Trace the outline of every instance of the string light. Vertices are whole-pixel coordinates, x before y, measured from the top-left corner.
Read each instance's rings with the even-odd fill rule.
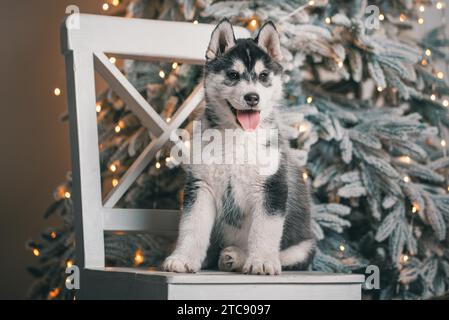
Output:
[[[116,164],[111,164],[109,168],[111,172],[116,172],[117,168]]]
[[[54,95],[56,96],[60,96],[61,92],[62,91],[58,88],[55,88],[54,91]]]
[[[446,98],[445,101],[444,99],[442,103],[444,107],[448,107],[449,106],[449,102]]]
[[[118,179],[114,179],[116,178],[112,179],[112,185],[113,187],[117,186],[119,182]]]
[[[136,266],[137,266],[143,263],[144,259],[144,257],[141,250],[137,250],[135,253],[134,258],[134,262]]]
[[[101,111],[102,107],[100,103],[97,103],[96,106],[96,112],[99,113]]]
[[[430,99],[433,101],[437,100],[436,99],[436,95],[435,94],[431,94]]]
[[[118,124],[114,129],[116,133],[119,133],[121,130],[121,128]]]
[[[155,167],[157,168],[155,169],[160,169],[161,167],[161,166],[160,162],[156,162]]]
[[[38,257],[40,254],[40,253],[39,249],[35,248],[32,250],[34,256]]]
[[[430,57],[432,54],[431,50],[430,49],[426,49],[425,51],[425,55]]]
[[[325,19],[325,23],[328,24],[332,23],[331,22],[331,18],[330,17],[326,17]]]
[[[308,180],[308,176],[307,172],[303,172],[302,176],[304,181],[307,181]]]
[[[342,243],[339,247],[339,250],[342,252],[344,252],[346,248],[345,247]]]
[[[166,157],[165,160],[166,163],[169,163],[171,161],[171,157]]]
[[[378,92],[382,92],[383,90],[384,89],[380,86],[378,86],[377,89]]]
[[[169,117],[168,118],[167,116],[166,121],[168,124],[171,120],[171,118]]]
[[[67,199],[69,199],[71,196],[70,192],[66,191],[64,194],[64,197]]]
[[[437,73],[437,78],[439,79],[443,79],[444,77],[444,73],[440,71],[438,72]]]
[[[116,62],[116,58],[114,57],[110,57],[109,60],[112,64],[115,64]]]
[[[173,62],[172,67],[173,71],[174,70],[178,67],[178,63],[177,62]]]
[[[308,128],[307,124],[300,124],[299,127],[299,131],[300,133],[305,132],[306,132]]]
[[[160,78],[163,78],[161,79],[165,78],[165,72],[162,70],[160,70],[159,73]]]
[[[308,96],[306,100],[308,104],[311,104],[313,102],[313,98],[314,97],[310,96],[309,97]]]
[[[405,163],[409,163],[411,162],[411,158],[408,156],[401,156],[400,158],[399,156],[399,161]]]
[[[417,204],[413,204],[412,209],[412,213],[415,213],[419,211],[419,206]]]
[[[442,2],[440,2],[440,1],[436,3],[436,8],[439,10],[443,9],[443,5],[444,6]]]
[[[405,14],[401,13],[399,18],[400,22],[406,22],[404,21],[408,18],[407,17]]]
[[[53,239],[55,239],[57,236],[56,232],[54,231],[53,230],[50,234],[50,237]]]
[[[60,289],[58,288],[54,288],[56,289],[51,290],[48,295],[49,299],[53,299],[58,296],[59,292],[60,294]]]
[[[409,260],[409,256],[406,254],[402,254],[404,255],[401,255],[400,261],[403,263],[405,263]]]
[[[379,14],[378,18],[379,18],[380,21],[384,21],[385,17],[384,14]]]
[[[103,11],[107,11],[109,8],[109,4],[108,3],[104,3],[102,6]]]
[[[421,64],[424,66],[428,65],[427,64],[427,60],[426,59],[422,59]]]
[[[118,6],[120,4],[120,0],[112,0],[112,5],[114,6]]]
[[[425,8],[422,4],[419,8],[420,13],[421,12],[424,12],[425,10]]]
[[[424,23],[424,19],[423,18],[419,18],[418,20],[418,24],[423,24]]]
[[[71,260],[67,260],[66,265],[68,268],[72,267],[73,265],[73,261]]]
[[[312,0],[308,2],[309,6],[314,6],[315,5],[315,1]]]
[[[445,147],[447,144],[445,140],[443,138],[440,143],[442,147]]]
[[[338,60],[337,64],[339,68],[342,68],[343,66],[344,65],[342,60]]]
[[[408,176],[404,176],[403,179],[404,182],[409,183],[410,181],[410,177]]]
[[[193,24],[197,25],[195,24],[198,24],[198,22],[199,21],[195,20],[194,19]]]

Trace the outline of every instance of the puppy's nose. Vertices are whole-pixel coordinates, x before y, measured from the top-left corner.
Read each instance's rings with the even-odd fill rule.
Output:
[[[259,101],[259,95],[256,93],[249,93],[244,96],[244,100],[245,100],[248,106],[253,107],[257,105]]]

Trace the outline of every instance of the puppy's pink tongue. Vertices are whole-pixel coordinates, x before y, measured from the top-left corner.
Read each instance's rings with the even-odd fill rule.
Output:
[[[252,131],[256,129],[260,121],[260,112],[258,111],[253,111],[249,110],[245,111],[237,110],[237,119],[242,127],[245,131]]]

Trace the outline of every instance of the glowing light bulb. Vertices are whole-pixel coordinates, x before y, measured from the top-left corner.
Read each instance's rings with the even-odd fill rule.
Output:
[[[40,253],[39,249],[35,248],[34,247],[33,251],[32,251],[34,256],[38,257],[40,254]]]
[[[195,20],[194,19],[193,24],[198,24],[198,22],[199,21]]]
[[[161,167],[161,166],[160,162],[156,162],[155,167],[157,168],[155,169],[160,169]]]
[[[403,179],[403,181],[407,183],[410,182],[410,177],[406,176],[404,176]]]
[[[331,18],[330,17],[326,17],[325,19],[325,23],[328,24],[332,23],[331,22]]]
[[[143,254],[141,250],[137,250],[135,253],[134,257],[134,261],[135,265],[139,265],[143,263],[144,259],[144,258]]]
[[[165,160],[166,163],[169,163],[171,161],[171,157],[166,157]]]
[[[96,112],[99,113],[102,109],[102,107],[100,103],[97,103],[96,106]]]
[[[73,266],[73,261],[71,260],[69,260],[66,262],[66,266],[69,268]]]
[[[118,6],[120,4],[120,0],[112,0],[112,5],[114,6]]]
[[[444,107],[448,107],[449,106],[449,102],[446,98],[445,101],[444,99],[442,103]]]
[[[419,18],[418,20],[418,24],[423,24],[424,23],[424,19],[423,18]]]
[[[178,67],[178,63],[177,62],[173,62],[172,67],[172,69],[176,69]]]
[[[66,191],[64,194],[64,197],[67,199],[69,199],[71,196],[70,192]]]
[[[422,5],[419,6],[419,11],[422,12],[426,11],[425,10],[425,7]]]
[[[378,86],[377,89],[378,92],[382,92],[383,90],[384,89],[380,86]]]
[[[380,21],[384,21],[385,17],[383,14],[379,14],[379,17],[378,17]]]
[[[302,177],[304,178],[302,179],[306,181],[308,179],[308,175],[307,172],[303,172]]]
[[[50,234],[50,237],[53,239],[55,239],[57,236],[56,232],[52,231]]]
[[[60,289],[58,288],[54,288],[56,289],[51,290],[48,295],[49,298],[52,299],[58,296],[58,295],[60,291]]]
[[[171,118],[169,117],[168,118],[167,116],[166,121],[168,124],[171,120]]]
[[[311,104],[313,102],[313,98],[314,97],[310,96],[309,97],[308,96],[306,100],[308,104]]]
[[[114,129],[116,133],[119,133],[121,130],[121,128],[118,124],[117,127],[116,125]]]
[[[309,6],[314,6],[315,5],[315,1],[311,0],[308,2]]]
[[[109,168],[111,172],[115,172],[117,170],[117,166],[115,164],[111,164]]]
[[[443,9],[444,6],[442,2],[441,3],[440,1],[436,3],[436,8],[439,10]]]
[[[342,68],[344,64],[343,61],[339,60],[337,63],[338,67],[341,68]]]
[[[300,124],[299,128],[299,132],[302,133],[302,132],[306,132],[308,127],[306,124]]]
[[[433,101],[437,100],[436,99],[436,95],[435,94],[431,94],[430,99]]]
[[[61,92],[62,91],[58,88],[55,88],[54,91],[54,95],[56,96],[60,96]]]
[[[115,64],[116,62],[116,58],[114,57],[110,57],[109,60],[112,64]]]
[[[424,66],[428,65],[427,64],[427,60],[426,59],[422,59],[421,64]]]
[[[409,163],[411,162],[411,158],[408,156],[401,156],[400,158],[399,156],[399,161],[403,162],[404,163]]]
[[[430,57],[432,54],[431,50],[430,49],[426,49],[425,51],[425,55]]]
[[[437,73],[437,78],[439,79],[443,79],[444,77],[444,73],[440,71],[438,72]]]
[[[442,147],[445,147],[447,144],[445,140],[443,138],[440,143]]]
[[[112,181],[112,185],[113,187],[117,186],[119,182],[117,178],[116,180],[115,177]]]
[[[159,73],[159,77],[163,79],[164,77],[165,79],[165,72],[162,70],[160,70]]]
[[[405,263],[409,260],[409,256],[407,254],[403,254],[400,259],[402,263]]]
[[[404,21],[408,18],[407,17],[405,14],[401,13],[399,18],[400,22],[406,22]]]
[[[342,243],[339,247],[339,250],[342,252],[344,252],[346,248],[345,247]]]

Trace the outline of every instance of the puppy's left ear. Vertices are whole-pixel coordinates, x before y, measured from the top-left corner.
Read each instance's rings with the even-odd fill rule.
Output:
[[[235,46],[236,42],[232,25],[230,21],[226,19],[222,19],[213,31],[211,37],[206,53],[206,57],[207,61],[215,59],[224,54],[231,48]]]
[[[263,25],[260,29],[258,34],[255,39],[257,43],[263,50],[267,52],[270,57],[277,62],[281,62],[282,58],[279,35],[277,31],[273,22],[269,21]]]

